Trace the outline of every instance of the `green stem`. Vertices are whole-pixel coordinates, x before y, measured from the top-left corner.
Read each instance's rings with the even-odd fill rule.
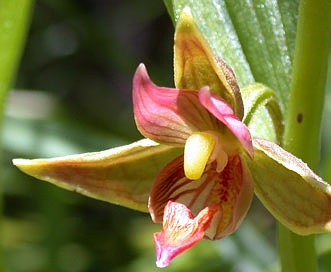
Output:
[[[294,61],[292,79],[285,130],[284,141],[284,148],[299,157],[309,165],[312,169],[317,170],[320,153],[320,143],[321,119],[323,107],[328,55],[330,46],[331,16],[331,2],[328,0],[302,0],[300,4]],[[314,240],[314,236],[303,237],[295,234],[281,225],[279,225],[278,233],[280,257],[282,266],[282,271],[287,272],[313,272],[317,270],[317,264]]]
[[[0,132],[1,132],[4,115],[4,107],[7,95],[12,83],[21,54],[28,26],[29,25],[30,13],[33,1],[31,0],[1,0],[0,5]],[[2,252],[0,252],[0,271],[3,266]],[[0,139],[0,158],[1,160],[2,144]],[[2,209],[2,203],[0,198],[0,216]],[[0,169],[2,164],[0,161]],[[2,173],[1,168],[0,173]]]

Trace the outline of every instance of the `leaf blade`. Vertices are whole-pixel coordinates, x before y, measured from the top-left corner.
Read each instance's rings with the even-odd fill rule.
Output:
[[[216,54],[227,62],[233,69],[238,79],[241,88],[253,82],[259,82],[264,84],[274,90],[281,102],[282,109],[286,110],[288,96],[295,37],[299,1],[273,0],[241,0],[237,1],[221,0],[209,0],[201,2],[190,0],[173,0],[173,7],[176,20],[184,6],[190,6],[194,18],[199,28]]]

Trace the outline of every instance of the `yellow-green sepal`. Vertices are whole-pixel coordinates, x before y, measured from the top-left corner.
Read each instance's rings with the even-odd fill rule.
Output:
[[[90,197],[144,212],[148,212],[147,205],[151,185],[158,173],[168,162],[172,160],[182,152],[182,149],[159,144],[148,139],[144,139],[134,143],[104,151],[98,152],[80,154],[48,159],[35,159],[31,160],[23,159],[14,159],[13,162],[19,169],[27,174],[39,179],[49,182],[65,189],[77,192]]]
[[[331,232],[331,186],[314,173],[306,164],[274,143],[263,139],[254,139],[253,143],[254,147],[254,160],[247,159],[248,166],[250,168],[254,183],[255,193],[269,211],[284,225],[294,232],[301,235],[306,235],[315,233]]]
[[[222,59],[215,55],[208,43],[204,38],[195,24],[189,7],[185,7],[180,15],[176,25],[174,47],[174,76],[176,88],[181,89],[198,90],[206,86],[210,87],[211,92],[220,96],[232,107],[236,115],[241,119],[243,115],[243,104],[238,85],[234,74],[232,70]]]

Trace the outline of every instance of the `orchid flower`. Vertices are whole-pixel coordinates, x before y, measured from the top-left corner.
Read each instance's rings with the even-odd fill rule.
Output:
[[[198,30],[188,9],[184,9],[177,23],[174,48],[175,88],[160,87],[152,82],[143,64],[139,65],[133,79],[133,97],[134,115],[138,130],[147,138],[131,144],[100,152],[80,154],[48,159],[15,159],[14,164],[25,173],[67,189],[95,198],[145,212],[149,212],[154,222],[163,222],[163,229],[154,236],[158,267],[165,267],[177,255],[190,248],[203,238],[214,240],[223,238],[236,230],[244,218],[250,206],[254,192],[270,212],[282,223],[294,232],[303,235],[331,231],[331,186],[319,177],[303,162],[274,143],[265,139],[253,138],[247,125],[243,123],[244,107],[237,81],[230,67],[212,53],[211,49]]]

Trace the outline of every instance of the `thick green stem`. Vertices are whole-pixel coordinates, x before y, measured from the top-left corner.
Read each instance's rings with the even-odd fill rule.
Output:
[[[284,140],[284,148],[299,157],[309,165],[312,169],[317,170],[320,153],[320,135],[321,119],[323,107],[328,55],[330,44],[331,20],[331,2],[328,0],[302,0],[300,4],[297,34],[292,79],[288,109],[286,120]],[[279,228],[279,247],[282,270],[285,272],[313,272],[317,270],[317,265],[314,241],[314,236],[305,237],[297,235],[280,225]]]
[[[27,32],[27,28],[29,25],[30,13],[33,1],[31,0],[1,0],[0,5],[0,133],[2,130],[2,123],[4,115],[4,107],[5,101],[16,71]],[[2,263],[1,252],[0,255],[0,270],[2,270]],[[0,142],[0,158],[1,156],[2,148],[1,139]],[[0,213],[1,215],[2,208],[0,208]],[[0,160],[0,169],[1,167],[1,158]],[[1,168],[0,173],[2,173]]]

